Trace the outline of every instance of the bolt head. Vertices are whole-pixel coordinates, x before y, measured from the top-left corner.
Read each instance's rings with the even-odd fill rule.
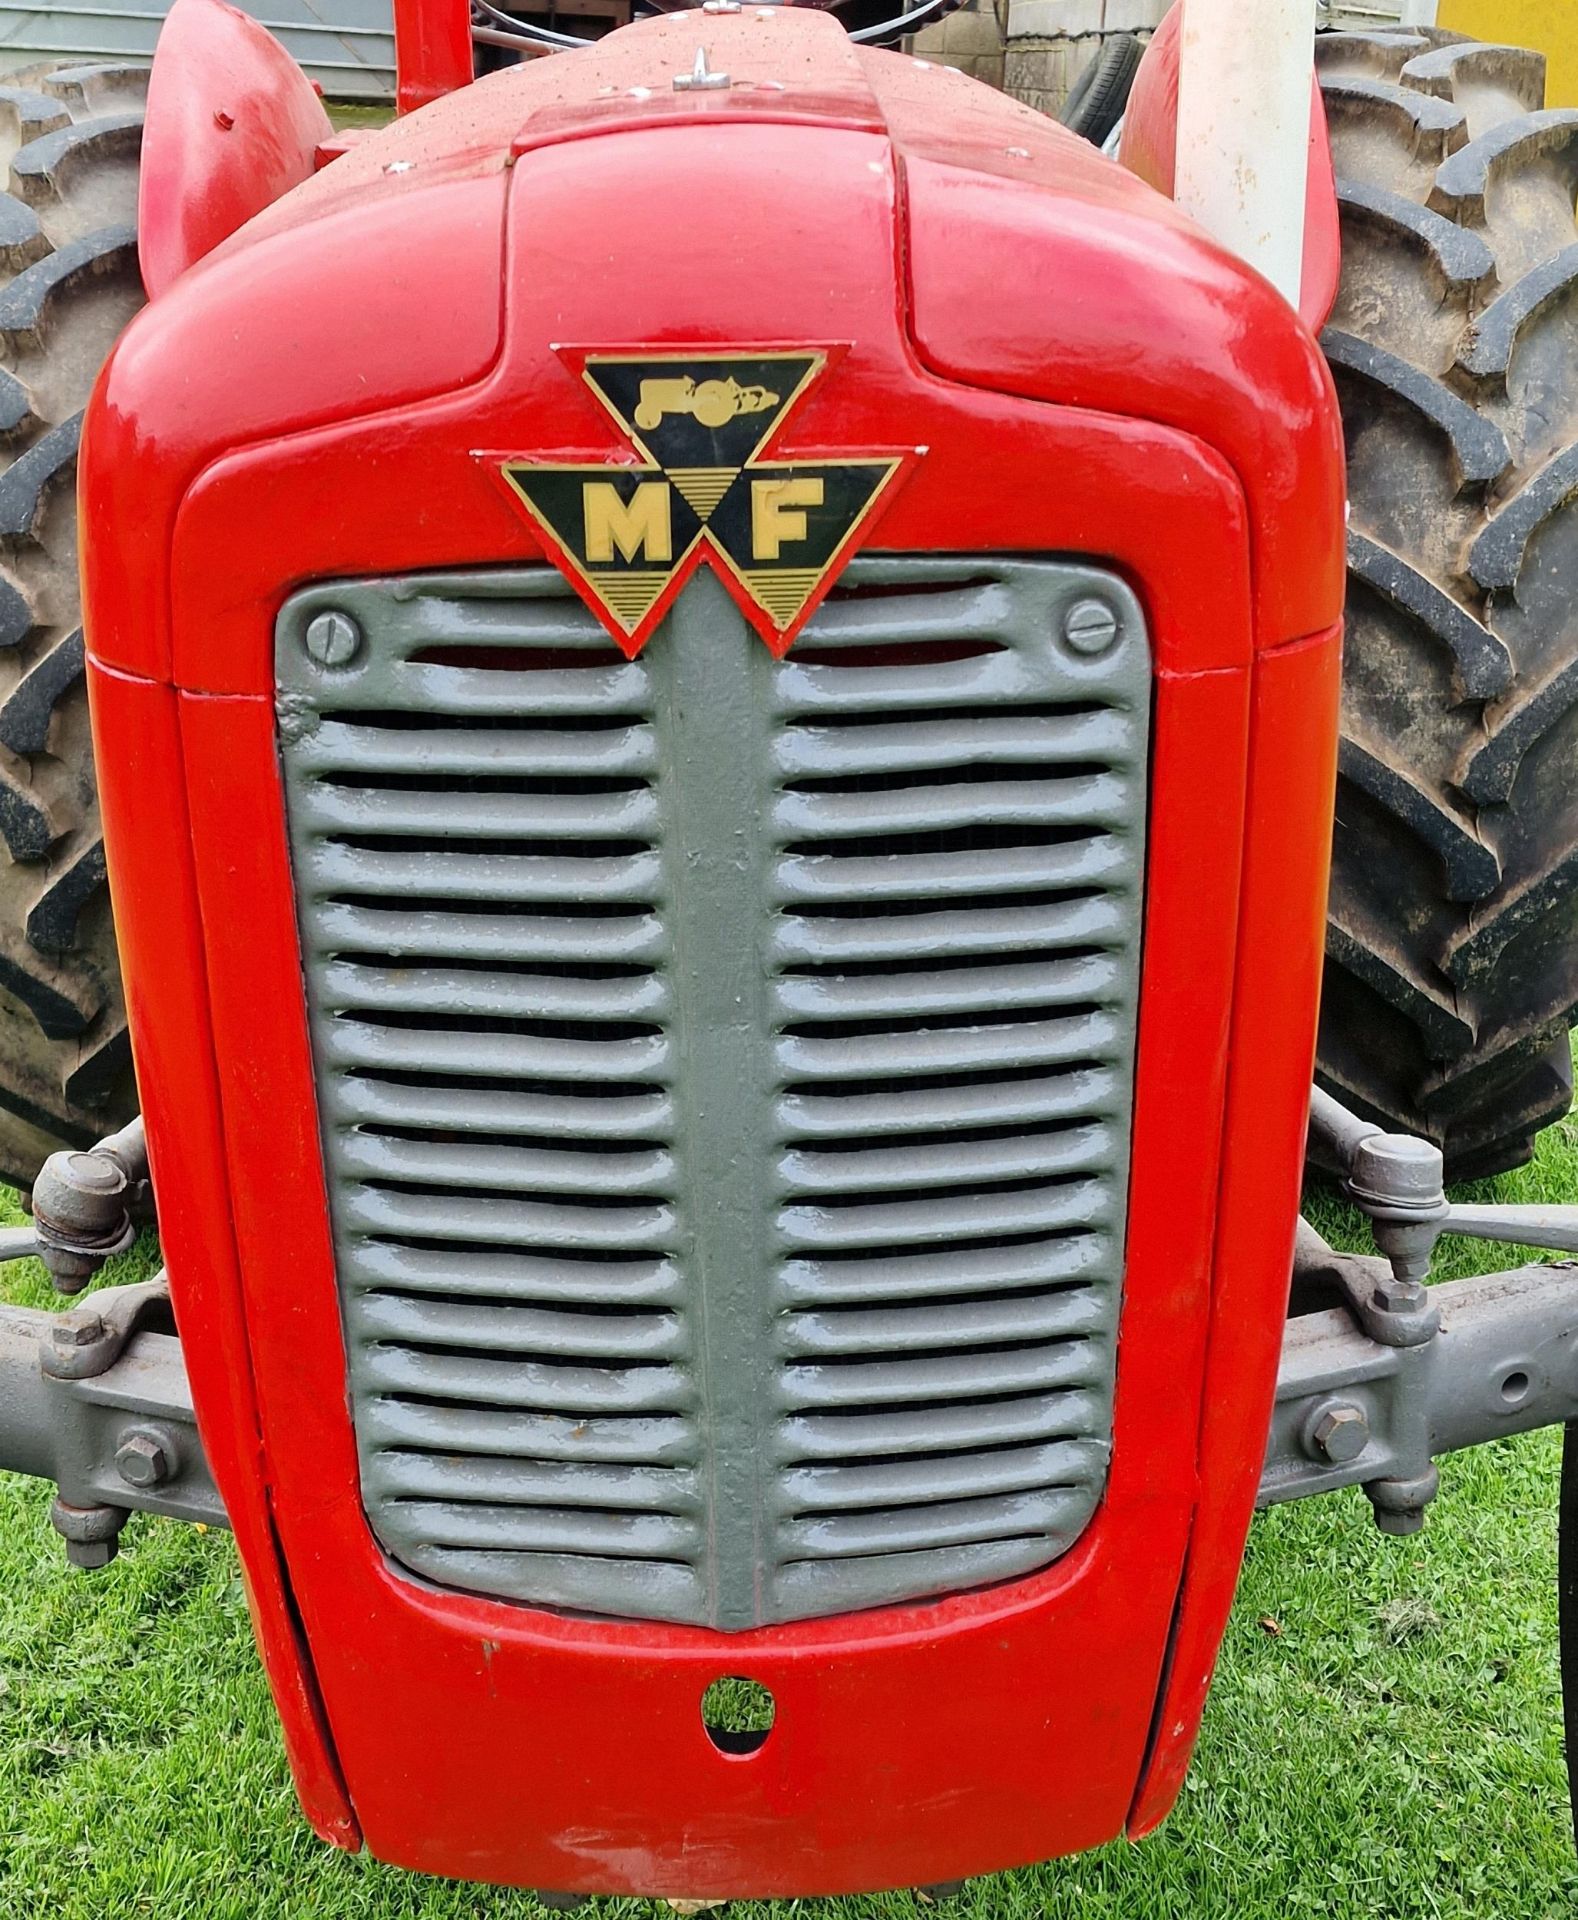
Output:
[[[1119,624],[1116,610],[1108,601],[1094,598],[1085,598],[1075,602],[1065,613],[1062,626],[1062,637],[1069,649],[1084,658],[1098,658],[1111,650],[1118,640]]]
[[[1372,1293],[1373,1305],[1381,1311],[1396,1314],[1416,1311],[1425,1303],[1427,1291],[1423,1283],[1418,1280],[1388,1275],[1376,1280]]]
[[[96,1313],[75,1313],[56,1322],[50,1328],[51,1343],[59,1350],[69,1351],[91,1346],[103,1338],[105,1333],[104,1323]]]
[[[1315,1423],[1312,1434],[1315,1445],[1323,1456],[1334,1464],[1347,1464],[1358,1458],[1368,1444],[1370,1436],[1367,1418],[1362,1409],[1353,1405],[1343,1405],[1327,1409]]]
[[[337,609],[329,609],[316,614],[308,623],[302,638],[309,657],[322,667],[333,668],[345,667],[354,659],[362,646],[363,636],[361,627],[349,614]]]
[[[116,1452],[115,1462],[120,1475],[129,1485],[142,1489],[156,1487],[170,1478],[173,1464],[169,1450],[159,1437],[151,1433],[138,1432],[127,1435]]]

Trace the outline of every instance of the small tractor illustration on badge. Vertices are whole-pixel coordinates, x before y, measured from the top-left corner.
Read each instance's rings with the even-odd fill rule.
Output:
[[[645,431],[656,430],[666,415],[689,415],[703,426],[714,430],[740,415],[764,412],[779,403],[780,395],[758,386],[743,387],[733,379],[710,379],[697,383],[690,377],[674,378],[649,378],[641,382],[640,400],[634,416],[635,424]]]
[[[1578,217],[1578,112],[1544,111],[1540,57],[1426,28],[1314,34],[1308,0],[1186,0],[1131,77],[1116,159],[1038,113],[893,48],[949,0],[842,21],[819,6],[666,8],[589,44],[476,0],[394,0],[401,116],[342,134],[280,44],[224,0],[174,0],[152,68],[42,71],[11,90],[0,562],[0,1174],[31,1189],[32,1223],[0,1238],[81,1295],[155,1205],[165,1272],[46,1312],[0,1305],[0,1463],[44,1478],[69,1560],[113,1583],[145,1513],[230,1527],[302,1807],[325,1839],[429,1874],[693,1903],[940,1885],[1153,1830],[1181,1791],[1256,1506],[1358,1486],[1389,1537],[1424,1527],[1446,1453],[1578,1416],[1578,1278],[1554,1263],[1432,1285],[1443,1233],[1578,1252],[1578,1209],[1454,1204],[1443,1180],[1508,1169],[1567,1108],[1578,975]],[[1375,1250],[1341,1254],[1298,1216],[1310,1162],[1369,1217]],[[1561,1635],[1578,1682],[1578,1444],[1564,1476]]]

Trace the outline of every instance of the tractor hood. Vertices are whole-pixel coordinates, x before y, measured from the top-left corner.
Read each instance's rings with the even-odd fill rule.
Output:
[[[1277,293],[1078,139],[960,75],[853,48],[834,19],[778,8],[684,13],[483,81],[350,145],[175,276],[120,340],[84,424],[87,649],[110,873],[171,1285],[204,1443],[239,1543],[299,1785],[323,1830],[429,1872],[687,1899],[925,1884],[1098,1842],[1157,1817],[1180,1777],[1260,1476],[1282,1330],[1308,1104],[1335,756],[1343,485],[1336,408],[1315,341]],[[759,1683],[778,1703],[772,1736],[749,1756],[712,1742],[699,1702],[726,1675]],[[1025,1399],[1072,1448],[1004,1466],[991,1443],[1001,1403]],[[427,1304],[359,1278],[368,1247],[406,1268],[413,1238],[444,1284]],[[385,1414],[420,1428],[414,1464],[378,1453]],[[498,1261],[550,1291],[494,1308]],[[1020,1175],[996,1138],[1039,1100]],[[503,1450],[427,1445],[477,1416]],[[532,1482],[545,1413],[570,1468]],[[1101,1147],[1102,1177],[1069,1181],[1056,1155]],[[1088,1273],[1060,1222],[1068,1205],[1091,1215]],[[1043,1283],[1042,1238],[1079,1284]],[[424,1495],[468,1484],[458,1517]]]
[[[756,342],[783,338],[789,291],[771,263],[796,258],[797,335],[841,343],[874,354],[869,315],[881,311],[889,352],[944,379],[1059,406],[1160,422],[1218,451],[1242,490],[1254,553],[1257,645],[1318,631],[1341,614],[1341,557],[1311,537],[1341,496],[1341,459],[1329,377],[1314,340],[1273,290],[1148,188],[1046,118],[948,69],[853,46],[833,17],[801,8],[670,15],[625,28],[589,50],[497,73],[352,144],[178,276],[128,331],[105,373],[91,433],[106,445],[92,468],[93,509],[122,516],[121,486],[136,485],[138,514],[168,543],[177,502],[207,464],[250,442],[413,404],[505,376],[510,360],[543,347],[740,339],[745,310]],[[245,105],[202,115],[203,139],[151,112],[142,222],[165,233],[201,227],[180,205],[215,195],[214,115],[247,128]],[[133,671],[171,676],[150,619],[120,637],[100,628],[103,656]],[[211,657],[181,670],[215,689],[256,684],[256,674]],[[682,88],[700,51],[728,88]],[[494,545],[507,538],[496,501],[477,501]],[[158,417],[158,477],[136,457]],[[181,0],[202,20],[214,0]]]

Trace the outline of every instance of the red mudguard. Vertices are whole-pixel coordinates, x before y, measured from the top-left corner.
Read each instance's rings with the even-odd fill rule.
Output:
[[[145,286],[151,299],[257,213],[313,174],[317,149],[333,130],[312,83],[275,39],[247,15],[219,0],[176,0],[161,31],[151,75],[141,154],[139,201],[139,256]]]
[[[87,627],[111,869],[170,1273],[205,1435],[240,1538],[299,1782],[322,1831],[423,1871],[557,1888],[688,1896],[811,1894],[946,1880],[1096,1844],[1155,1815],[1177,1784],[1259,1475],[1283,1316],[1312,1053],[1333,770],[1342,559],[1342,462],[1332,390],[1311,337],[1281,301],[1146,188],[1044,119],[953,75],[854,50],[836,22],[810,12],[709,14],[705,41],[730,90],[674,91],[696,54],[694,15],[643,23],[572,59],[496,76],[359,146],[266,213],[131,327],[103,379],[86,429]],[[283,598],[310,579],[540,559],[531,530],[473,456],[479,445],[606,459],[611,430],[554,347],[830,340],[852,343],[792,425],[811,447],[927,446],[881,523],[884,550],[1092,555],[1119,568],[1144,601],[1155,650],[1154,769],[1129,1241],[1111,1483],[1075,1550],[1038,1576],[936,1602],[741,1634],[564,1617],[417,1584],[379,1552],[359,1501],[276,748],[271,632]],[[778,1701],[773,1735],[750,1757],[719,1753],[701,1727],[701,1692],[726,1672],[763,1681]]]

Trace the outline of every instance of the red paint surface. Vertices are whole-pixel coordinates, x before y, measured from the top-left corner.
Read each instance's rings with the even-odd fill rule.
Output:
[[[1136,1800],[1130,1830],[1137,1837],[1156,1827],[1170,1809],[1183,1782],[1233,1595],[1264,1461],[1291,1269],[1293,1231],[1299,1202],[1325,928],[1325,866],[1334,800],[1341,628],[1268,655],[1258,666],[1253,696],[1249,803],[1239,944],[1242,968],[1259,967],[1276,982],[1271,991],[1240,990],[1230,1057],[1227,1133],[1217,1229],[1216,1284],[1199,1442],[1199,1470],[1204,1488],[1157,1725],[1157,1742]],[[1305,857],[1289,866],[1287,845],[1300,845]],[[1310,856],[1319,868],[1311,886]]]
[[[1095,1844],[1121,1831],[1140,1789],[1175,1614],[1203,1651],[1244,1540],[1244,1468],[1263,1448],[1294,1214],[1330,812],[1272,777],[1279,756],[1332,757],[1328,707],[1299,708],[1298,673],[1335,674],[1341,531],[1341,457],[1319,354],[1285,306],[1148,192],[1057,130],[954,76],[859,52],[815,13],[708,16],[709,53],[742,87],[615,132],[601,90],[638,70],[658,89],[694,55],[693,18],[633,27],[602,50],[498,77],[369,139],[278,205],[133,326],[101,384],[86,436],[84,509],[96,516],[86,608],[101,754],[129,754],[134,676],[163,718],[105,797],[117,908],[134,920],[127,985],[182,1324],[213,1347],[192,1378],[228,1499],[271,1514],[275,1535],[241,1534],[252,1578],[289,1584],[305,1644],[274,1634],[270,1669],[281,1698],[320,1699],[328,1743],[295,1737],[297,1776],[321,1804],[336,1763],[372,1850],[422,1870],[560,1888],[690,1895],[816,1893],[949,1879]],[[847,340],[851,348],[784,431],[785,450],[924,444],[928,452],[880,525],[883,550],[1078,553],[1116,565],[1144,601],[1157,657],[1152,811],[1129,1245],[1110,1488],[1085,1538],[1050,1571],[979,1594],[745,1634],[583,1620],[427,1589],[390,1566],[369,1534],[358,1495],[275,746],[271,630],[286,595],[308,579],[542,557],[473,454],[502,444],[569,461],[604,451],[607,423],[554,348]],[[721,1756],[702,1733],[700,1693],[721,1672],[755,1676],[778,1698],[775,1730],[755,1757]],[[176,837],[191,885],[159,891],[162,950],[139,892]],[[1182,1709],[1165,1725],[1148,1780],[1181,1767],[1194,1727]],[[197,366],[216,329],[226,342],[227,383]],[[970,327],[958,284],[986,292]],[[1163,299],[1166,350],[1146,334]]]
[[[325,1727],[322,1706],[292,1606],[272,1516],[230,1210],[199,908],[191,850],[190,795],[181,778],[178,697],[173,689],[95,665],[88,678],[96,737],[110,746],[97,765],[107,851],[113,867],[117,941],[131,994],[139,1003],[137,1054],[152,1176],[163,1203],[160,1220],[162,1252],[177,1282],[184,1361],[202,1417],[204,1449],[238,1544],[254,1631],[280,1716],[286,1748],[304,1811],[321,1837],[354,1849],[361,1840]]]
[[[468,0],[394,0],[398,110],[403,114],[426,105],[472,82],[473,58]]]
[[[313,174],[317,148],[333,131],[313,85],[276,39],[247,15],[219,0],[176,0],[161,29],[149,83],[139,183],[139,258],[149,298],[156,298],[182,273],[265,207]]]
[[[1175,0],[1144,52],[1125,113],[1120,153],[1123,166],[1170,198],[1174,192],[1176,157],[1182,13],[1182,0]],[[1313,80],[1303,258],[1299,311],[1309,327],[1317,333],[1330,317],[1338,294],[1341,260],[1339,213],[1324,101],[1317,81]]]

